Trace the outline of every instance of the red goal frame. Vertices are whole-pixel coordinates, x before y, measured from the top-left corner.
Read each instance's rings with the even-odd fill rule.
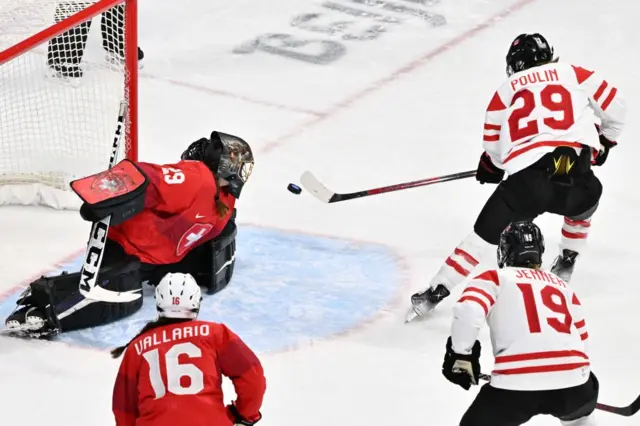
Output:
[[[125,126],[125,153],[127,158],[134,161],[138,161],[138,51],[137,28],[137,0],[101,0],[88,7],[0,52],[0,65],[10,61],[72,28],[84,22],[92,19],[96,16],[117,5],[125,3],[125,18],[126,36],[125,47],[126,51],[125,58],[125,93],[128,100],[128,126]],[[105,141],[109,145],[112,141]]]

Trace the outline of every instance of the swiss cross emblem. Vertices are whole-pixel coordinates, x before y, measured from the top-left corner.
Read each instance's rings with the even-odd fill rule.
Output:
[[[176,250],[176,254],[180,257],[206,235],[214,227],[210,224],[195,224],[184,233],[180,239]]]

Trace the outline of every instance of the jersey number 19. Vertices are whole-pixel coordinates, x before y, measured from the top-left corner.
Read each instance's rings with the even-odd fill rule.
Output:
[[[546,323],[553,329],[560,333],[571,334],[572,318],[566,298],[560,289],[547,285],[541,289],[540,294],[542,304],[553,313],[559,314],[559,317],[546,317]],[[531,284],[523,283],[518,283],[517,285],[521,292],[523,297],[528,323],[529,329],[531,333],[538,333],[542,332],[539,308],[536,301],[535,290]]]

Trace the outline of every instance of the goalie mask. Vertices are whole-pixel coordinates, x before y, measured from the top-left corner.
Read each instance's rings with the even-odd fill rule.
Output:
[[[157,286],[155,292],[156,306],[159,317],[185,319],[196,319],[199,312],[202,299],[200,288],[193,276],[189,274],[179,273],[167,273],[161,280]]]
[[[498,265],[500,268],[512,266],[519,267],[539,267],[542,263],[542,256],[545,250],[544,239],[538,226],[531,222],[525,221],[511,223],[501,234],[497,252]]]
[[[215,131],[211,133],[210,139],[203,138],[191,144],[184,152],[181,157],[182,160],[197,160],[205,163],[218,179],[222,179],[228,183],[228,192],[237,199],[240,195],[242,189],[252,172],[254,164],[254,158],[249,144],[241,138],[225,133]]]

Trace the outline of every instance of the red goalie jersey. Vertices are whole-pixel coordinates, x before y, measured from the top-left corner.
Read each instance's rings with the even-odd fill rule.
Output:
[[[494,94],[487,109],[484,127],[484,148],[495,165],[512,175],[539,160],[542,156],[560,146],[567,146],[579,149],[585,145],[591,147],[594,155],[601,149],[598,133],[594,126],[598,118],[601,122],[600,133],[610,141],[615,142],[619,136],[625,121],[626,106],[616,87],[593,71],[565,63],[550,63],[518,72],[507,79]]]
[[[497,271],[493,270],[487,271],[474,278],[465,289],[454,308],[454,319],[451,333],[453,350],[458,353],[470,353],[485,319],[490,328],[495,364],[491,380],[492,387],[514,390],[545,390],[565,388],[581,385],[587,380],[590,370],[590,364],[586,346],[588,339],[588,334],[579,299],[563,280],[553,274],[535,269],[508,267]]]
[[[143,262],[153,264],[170,264],[178,262],[193,248],[218,236],[230,219],[235,203],[235,198],[223,190],[217,188],[214,175],[203,162],[184,160],[177,163],[161,165],[141,162],[136,164],[149,178],[150,183],[146,191],[144,210],[137,215],[121,224],[111,227],[108,237],[121,245],[128,254],[136,256]],[[216,193],[229,210],[225,217],[221,218],[217,215],[215,198]]]

